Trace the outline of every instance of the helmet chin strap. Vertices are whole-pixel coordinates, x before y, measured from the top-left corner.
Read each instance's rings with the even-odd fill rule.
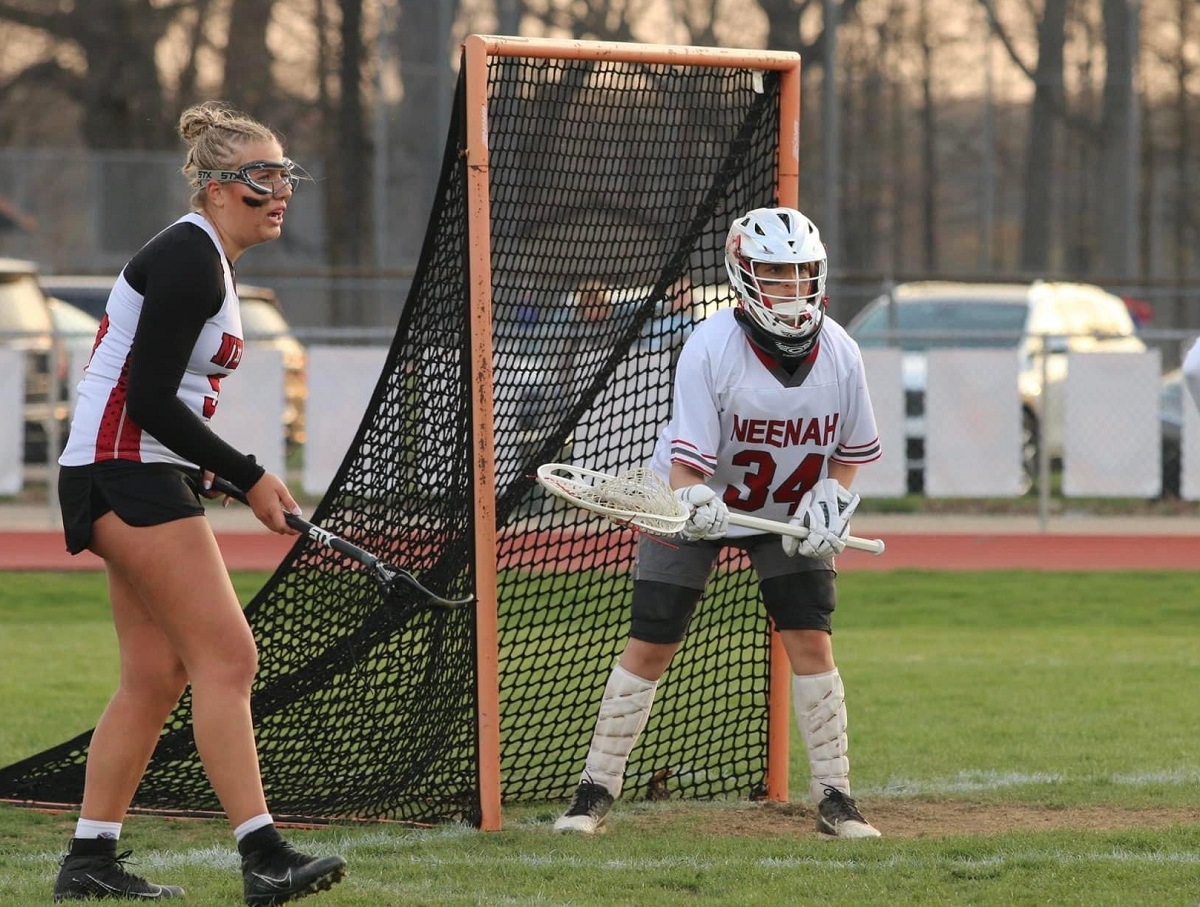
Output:
[[[814,347],[824,325],[824,317],[821,318],[815,331],[793,344],[768,333],[759,326],[739,307],[734,312],[735,319],[754,345],[773,359],[786,361],[802,359],[809,355]]]

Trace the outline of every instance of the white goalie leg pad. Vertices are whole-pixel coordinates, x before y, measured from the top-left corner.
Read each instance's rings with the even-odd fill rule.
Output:
[[[793,675],[793,704],[799,728],[806,747],[811,771],[810,794],[814,803],[819,803],[824,797],[824,788],[831,787],[849,795],[849,771],[847,726],[844,687],[837,668],[821,675]]]
[[[581,780],[603,785],[616,798],[620,796],[626,766],[629,756],[649,718],[658,684],[632,674],[617,663],[612,670],[604,692],[595,729]]]

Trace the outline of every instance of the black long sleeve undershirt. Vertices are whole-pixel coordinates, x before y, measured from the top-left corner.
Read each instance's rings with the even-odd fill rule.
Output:
[[[178,224],[163,232],[136,254],[124,271],[127,281],[144,299],[133,343],[128,380],[127,401],[128,413],[137,424],[176,454],[248,490],[263,474],[263,468],[219,437],[177,395],[188,362],[206,320],[215,315],[224,303],[225,287],[219,252],[202,229],[192,224]]]

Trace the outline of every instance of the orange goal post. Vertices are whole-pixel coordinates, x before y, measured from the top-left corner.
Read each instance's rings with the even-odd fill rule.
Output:
[[[500,62],[544,60],[582,62],[594,73],[604,66],[657,67],[654,72],[742,70],[748,72],[751,85],[757,85],[763,74],[772,73],[778,77],[777,123],[770,124],[776,138],[773,196],[760,203],[798,206],[800,85],[800,57],[793,53],[716,48],[472,35],[464,41],[466,198],[468,228],[472,395],[474,400],[472,457],[477,466],[474,522],[477,584],[479,595],[477,648],[482,828],[497,829],[501,825],[502,771],[501,709],[499,603],[494,593],[497,566],[496,471],[493,377],[496,326],[493,322],[494,263],[491,182],[494,172],[488,140],[505,111],[493,109],[495,71]],[[788,742],[790,727],[790,670],[777,633],[770,634],[766,764],[764,796],[775,801],[788,799]],[[603,683],[602,678],[593,693],[597,704]],[[577,753],[581,764],[586,746]],[[611,605],[620,611],[621,601]]]

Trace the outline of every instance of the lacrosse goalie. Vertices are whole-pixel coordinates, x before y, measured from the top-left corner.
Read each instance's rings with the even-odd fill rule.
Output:
[[[572,804],[553,826],[560,832],[600,833],[614,800],[621,794],[627,761],[648,720],[658,684],[679,647],[721,548],[734,545],[746,551],[758,577],[762,600],[779,633],[793,672],[793,704],[811,768],[810,796],[817,808],[817,831],[838,838],[879,837],[850,796],[846,708],[843,684],[832,655],[831,618],[836,602],[834,557],[843,551],[859,497],[848,489],[860,465],[880,458],[878,435],[858,345],[826,313],[827,256],[815,224],[793,208],[762,208],[735,219],[728,233],[724,261],[738,304],[702,321],[684,345],[677,364],[671,419],[657,441],[651,465],[691,512],[676,544],[668,546],[643,536],[639,541],[632,594],[630,637],[603,690],[594,732]],[[729,524],[729,510],[806,527],[804,539],[765,533]]]
[[[1200,408],[1200,339],[1194,343],[1185,357],[1182,367],[1184,382],[1196,406]]]

